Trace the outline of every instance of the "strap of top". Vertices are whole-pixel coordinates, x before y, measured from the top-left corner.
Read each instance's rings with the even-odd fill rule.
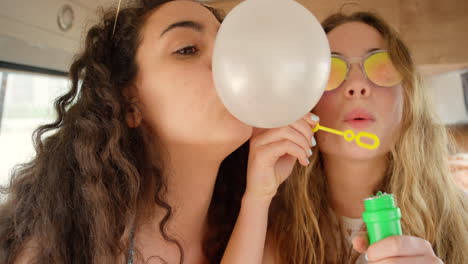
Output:
[[[134,254],[134,229],[132,229],[130,235],[130,243],[128,251],[128,259],[127,264],[133,264]]]

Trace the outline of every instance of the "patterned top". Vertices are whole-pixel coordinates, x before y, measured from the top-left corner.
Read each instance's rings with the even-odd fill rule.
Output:
[[[355,219],[342,216],[343,224],[348,234],[347,241],[351,246],[352,242],[352,239],[360,232],[361,228],[364,223],[363,223],[362,219],[359,218]],[[130,234],[130,245],[128,251],[128,259],[127,264],[133,264],[134,258],[134,230],[132,230]],[[367,264],[367,261],[365,259],[364,254],[361,254],[357,260],[355,264]]]
[[[350,218],[342,216],[343,226],[346,231],[347,236],[348,234],[347,241],[351,247],[352,245],[352,241],[361,230],[362,227],[364,223],[362,219],[360,218]],[[356,264],[367,264],[364,254],[361,254],[355,263]]]

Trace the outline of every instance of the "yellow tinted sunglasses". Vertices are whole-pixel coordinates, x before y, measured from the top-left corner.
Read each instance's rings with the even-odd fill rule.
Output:
[[[355,63],[359,63],[364,76],[374,84],[383,87],[391,87],[400,84],[403,78],[394,66],[387,51],[385,50],[377,50],[369,53],[364,57],[346,58],[340,55],[332,54],[331,70],[328,83],[325,91],[331,91],[341,86],[348,77],[351,65]]]

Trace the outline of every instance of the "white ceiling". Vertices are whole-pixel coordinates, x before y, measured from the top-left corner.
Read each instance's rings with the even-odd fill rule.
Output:
[[[68,0],[70,1],[81,6],[86,8],[92,11],[96,10],[97,7],[102,6],[108,6],[113,5],[117,6],[119,0]],[[224,0],[199,0],[197,1],[209,3],[210,2],[220,2]],[[123,4],[124,2],[130,0],[121,0]]]
[[[117,6],[119,0],[68,0],[69,1],[76,4],[88,9],[93,12],[100,6],[108,6],[115,5]],[[127,1],[129,0],[122,0],[122,2]],[[65,1],[67,1],[66,0],[62,0]]]

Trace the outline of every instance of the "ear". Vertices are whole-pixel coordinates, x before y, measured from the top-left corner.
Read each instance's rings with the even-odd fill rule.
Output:
[[[127,123],[128,127],[135,128],[140,126],[142,121],[142,115],[140,110],[138,97],[136,93],[136,88],[134,87],[129,87],[125,89],[124,88],[123,95],[130,101],[130,105],[128,108],[126,113],[125,114],[125,119]]]
[[[128,110],[126,114],[126,121],[128,126],[132,128],[135,128],[140,126],[142,121],[142,115],[139,107],[138,106],[138,101],[136,97],[133,97],[131,100],[129,109]]]

